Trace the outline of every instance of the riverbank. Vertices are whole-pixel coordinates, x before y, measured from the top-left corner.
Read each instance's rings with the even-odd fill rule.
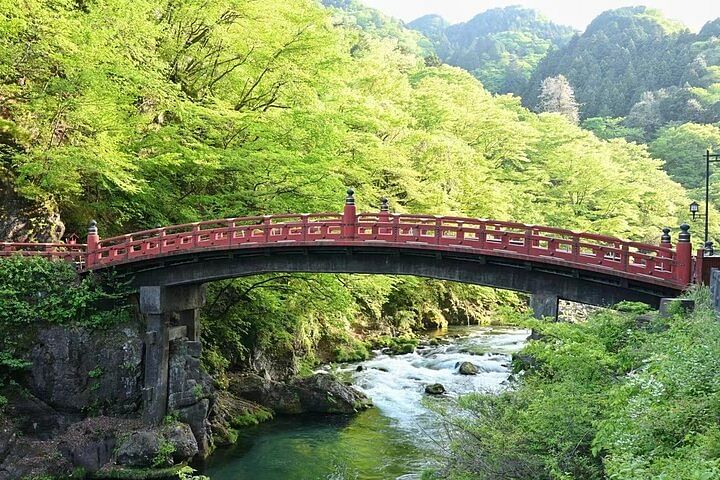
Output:
[[[428,400],[451,402],[460,395],[475,391],[498,391],[510,373],[511,355],[522,347],[530,331],[509,327],[451,327],[424,339],[415,352],[394,355],[389,351],[375,351],[373,357],[366,361],[323,367],[321,371],[331,371],[345,382],[355,386],[373,401],[375,408],[353,416],[331,416],[305,415],[298,417],[281,416],[271,422],[242,430],[235,445],[218,451],[197,467],[214,480],[237,479],[272,479],[361,478],[365,479],[418,478],[422,471],[434,464],[443,453],[438,447],[446,440],[442,420],[426,406]],[[440,397],[431,397],[425,393],[425,386],[441,382],[447,392]],[[468,360],[478,367],[477,375],[460,375],[458,364]],[[378,445],[382,445],[382,454],[378,454]]]

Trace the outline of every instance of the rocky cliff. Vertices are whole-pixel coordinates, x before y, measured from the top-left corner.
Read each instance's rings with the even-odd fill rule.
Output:
[[[3,392],[9,401],[0,417],[0,480],[66,475],[78,468],[88,472],[171,467],[190,460],[197,455],[208,455],[213,447],[208,417],[215,396],[211,378],[199,368],[200,344],[182,339],[174,341],[171,346],[170,399],[170,414],[162,426],[148,426],[140,420],[142,397],[142,359],[143,353],[142,328],[139,322],[115,326],[104,330],[92,330],[80,327],[47,326],[37,329],[28,360],[33,363],[24,377]]]

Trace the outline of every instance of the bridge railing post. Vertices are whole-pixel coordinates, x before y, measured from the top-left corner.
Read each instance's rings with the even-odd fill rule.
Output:
[[[97,227],[97,223],[95,220],[91,220],[89,224],[87,237],[86,244],[86,268],[90,268],[95,264],[97,260],[96,255],[97,255],[96,251],[98,247],[98,243],[100,240]]]
[[[353,189],[349,188],[347,191],[347,195],[342,218],[342,238],[350,240],[355,239],[357,227],[357,216]]]
[[[389,213],[389,206],[387,197],[382,197],[381,200],[380,212],[378,216],[378,220],[381,225],[385,223],[385,225],[378,228],[376,234],[379,235],[386,235],[392,232],[386,225],[389,221],[390,214]]]
[[[664,227],[662,230],[663,233],[660,238],[660,246],[665,248],[672,249],[672,241],[670,233],[671,229],[668,227]],[[670,270],[668,262],[665,260],[661,260],[659,264],[661,268],[665,271]],[[669,256],[664,252],[658,252],[658,258],[663,259],[667,258]]]
[[[684,223],[680,227],[681,232],[678,237],[678,241],[676,249],[676,266],[675,279],[682,285],[690,285],[692,278],[692,270],[693,266],[691,236],[689,232],[690,226]]]

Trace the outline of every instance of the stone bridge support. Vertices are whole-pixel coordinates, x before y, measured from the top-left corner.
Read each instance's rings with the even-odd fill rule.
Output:
[[[538,319],[542,319],[544,317],[553,317],[557,322],[559,311],[559,298],[557,295],[549,293],[532,293],[530,299],[530,307],[533,312],[533,316]]]
[[[204,285],[168,287],[158,286],[141,286],[139,292],[140,311],[146,319],[144,366],[143,411],[144,420],[155,425],[161,423],[167,412],[170,344],[171,340],[185,336],[192,341],[199,341],[200,334],[199,309],[205,304],[205,292]]]

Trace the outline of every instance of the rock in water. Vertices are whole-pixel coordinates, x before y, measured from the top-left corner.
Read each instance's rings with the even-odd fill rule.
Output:
[[[479,371],[477,366],[470,362],[465,361],[467,362],[462,362],[459,367],[459,373],[463,375],[476,375]]]
[[[436,384],[427,385],[425,388],[425,393],[433,395],[439,395],[444,394],[446,390],[445,389],[443,385],[438,383],[434,383]]]
[[[352,387],[345,385],[330,375],[322,373],[318,373],[308,377],[297,378],[287,383],[272,381],[252,374],[240,376],[231,381],[230,390],[235,395],[257,403],[281,414],[322,413],[353,413],[371,407],[372,403],[364,394]]]
[[[363,365],[358,365],[356,369],[357,372],[360,372],[364,370],[364,369]]]
[[[289,385],[298,397],[301,407],[304,411],[318,413],[354,413],[372,406],[369,398],[355,388],[344,385],[331,375],[319,373],[308,377],[293,380]]]

